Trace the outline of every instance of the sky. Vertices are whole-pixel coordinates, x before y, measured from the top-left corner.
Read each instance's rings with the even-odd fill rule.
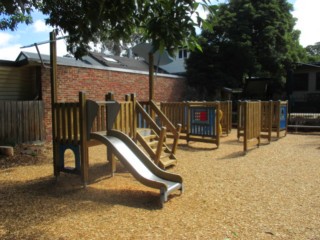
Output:
[[[49,33],[53,29],[45,25],[44,17],[41,13],[35,12],[33,15],[33,24],[30,25],[20,24],[15,31],[0,31],[0,60],[15,60],[21,51],[36,52],[35,46],[21,49],[21,47],[33,44],[39,42],[47,41],[49,38]],[[289,2],[293,4],[294,8],[292,14],[297,20],[295,28],[301,31],[300,40],[300,44],[304,47],[315,44],[316,42],[320,42],[320,20],[320,14],[318,14],[320,7],[320,0],[289,0]],[[57,43],[57,55],[60,56],[67,54],[65,40],[59,40]],[[49,54],[49,43],[44,45],[39,45],[39,51],[43,54]],[[213,0],[210,2],[217,2],[217,0]]]

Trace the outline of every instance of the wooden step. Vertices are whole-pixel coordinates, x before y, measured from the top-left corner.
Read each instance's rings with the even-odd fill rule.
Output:
[[[157,148],[158,142],[159,141],[149,141],[151,142],[147,142],[147,143],[152,149]]]
[[[154,131],[152,129],[146,128],[138,128],[137,131],[138,132],[143,136],[146,136],[154,134]]]
[[[163,168],[164,169],[169,168],[167,167],[175,166],[177,164],[177,160],[175,159],[171,159],[167,157],[162,159],[161,159],[159,163],[159,167]]]

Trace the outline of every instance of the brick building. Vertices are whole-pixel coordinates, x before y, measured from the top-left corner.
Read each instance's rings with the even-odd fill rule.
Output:
[[[124,94],[135,93],[138,100],[143,101],[148,100],[149,92],[149,80],[148,65],[141,61],[126,58],[105,56],[100,54],[91,54],[80,60],[67,57],[57,57],[57,98],[58,102],[74,102],[78,101],[78,95],[79,91],[86,91],[88,99],[97,100],[103,100],[106,93],[112,91],[115,95],[116,100],[124,100]],[[45,136],[46,140],[51,140],[51,94],[50,79],[49,56],[41,55],[42,61],[37,54],[33,53],[21,52],[15,62],[3,64],[0,63],[0,72],[7,71],[3,80],[2,93],[0,90],[0,100],[42,100],[44,105],[44,120]],[[185,79],[180,76],[158,73],[155,77],[155,101],[178,101],[182,100],[186,85]],[[24,73],[17,75],[15,82],[16,88],[11,95],[5,94],[6,90],[5,87],[12,87],[13,80],[9,78],[13,73],[21,72],[28,72],[27,78]],[[24,75],[23,81],[18,79]]]

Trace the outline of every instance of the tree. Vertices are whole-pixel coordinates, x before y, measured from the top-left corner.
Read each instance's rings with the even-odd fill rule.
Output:
[[[320,42],[318,42],[313,45],[309,45],[305,48],[308,56],[308,61],[313,62],[320,61]]]
[[[228,87],[239,86],[245,77],[270,77],[282,80],[284,79],[288,68],[291,68],[292,63],[299,61],[304,55],[304,51],[298,42],[299,36],[299,32],[293,29],[295,21],[290,12],[293,6],[285,0],[264,0],[260,1],[250,0],[229,0],[228,2],[214,6],[211,13],[208,18],[212,25],[212,31],[202,31],[201,37],[202,49],[211,49],[200,52],[194,52],[187,63],[187,70],[188,82],[194,85],[197,84],[197,80],[198,76],[194,74],[195,70],[193,61],[199,61],[199,56],[205,56],[203,61],[196,64],[203,66],[207,65],[209,71],[205,74],[207,77],[203,79],[201,84],[206,83],[210,87],[214,87],[214,82],[218,82],[216,88],[222,85]],[[200,74],[204,74],[202,70]]]
[[[119,56],[125,51],[126,51],[125,55],[128,55],[128,50],[134,46],[140,43],[141,43],[142,35],[137,33],[134,33],[130,38],[130,39],[125,42],[121,40],[120,41],[110,40],[106,41],[108,42],[102,42],[102,49],[110,51],[113,55],[118,56]]]
[[[32,19],[31,14],[32,10],[34,7],[38,7],[39,5],[38,1],[34,0],[4,0],[0,1],[0,30],[5,30],[9,29],[13,31],[13,29],[14,31],[19,23],[24,23],[28,24],[32,23]]]
[[[43,0],[42,12],[48,15],[47,23],[54,27],[58,27],[69,34],[68,43],[69,50],[76,49],[75,56],[79,57],[83,55],[90,49],[89,43],[106,42],[110,41],[117,42],[127,42],[134,33],[142,33],[143,40],[152,42],[155,50],[160,49],[160,50],[167,49],[171,54],[178,46],[187,46],[193,49],[199,47],[196,42],[195,23],[192,18],[199,4],[192,0],[154,0],[148,1],[144,0],[110,1],[84,0]],[[201,18],[198,17],[198,24],[201,24]]]
[[[197,9],[200,4],[206,8],[208,0],[204,0],[200,3],[193,0],[123,0],[115,1],[93,0],[15,0],[11,1],[5,0],[0,2],[0,14],[2,17],[0,24],[0,30],[9,29],[14,30],[18,23],[24,22],[28,24],[32,22],[30,14],[33,8],[38,10],[49,16],[45,23],[62,30],[68,34],[68,50],[75,50],[75,56],[80,57],[85,54],[90,48],[89,43],[98,43],[112,41],[116,43],[127,42],[133,34],[138,33],[143,35],[141,40],[152,42],[155,51],[159,49],[162,50],[167,49],[172,55],[179,46],[187,46],[192,49],[199,47],[196,41],[195,25],[201,26],[202,20],[198,14]],[[195,17],[197,21],[192,20]]]

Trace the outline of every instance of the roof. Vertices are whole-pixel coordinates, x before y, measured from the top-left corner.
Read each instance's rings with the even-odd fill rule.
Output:
[[[84,56],[81,60],[79,58],[78,60],[72,57],[57,57],[57,64],[59,65],[74,66],[81,67],[100,66],[104,66],[99,63],[93,59],[89,58],[88,56]],[[16,62],[18,62],[25,61],[26,63],[45,64],[50,64],[50,57],[49,55],[41,54],[41,60],[40,57],[37,53],[35,53],[21,51],[16,60]]]
[[[92,52],[88,55],[97,61],[101,64],[110,67],[119,68],[136,70],[141,71],[149,71],[149,67],[148,64],[143,61],[134,59],[132,58],[123,57],[107,55],[106,55],[102,53]]]
[[[96,69],[114,71],[133,73],[149,75],[149,67],[147,63],[143,61],[125,57],[112,56],[101,53],[91,53],[77,60],[73,57],[69,56],[61,57],[57,57],[57,65],[79,67]],[[38,66],[42,64],[49,66],[50,62],[50,55],[41,54],[41,57],[36,53],[22,51],[18,56],[15,61],[10,61],[0,60],[0,66],[17,66],[36,65]],[[157,75],[166,77],[175,78],[182,78],[178,75],[166,74],[158,71]]]
[[[125,69],[130,70],[145,71],[149,71],[148,65],[143,61],[129,58],[125,57],[112,56],[101,53],[96,53],[92,52],[87,55],[82,57],[82,59],[76,59],[73,57],[57,57],[57,64],[60,65],[82,67],[107,67]],[[17,57],[16,62],[24,62],[30,64],[34,63],[35,64],[50,64],[50,55],[41,54],[41,59],[37,53],[26,52],[22,51]]]

